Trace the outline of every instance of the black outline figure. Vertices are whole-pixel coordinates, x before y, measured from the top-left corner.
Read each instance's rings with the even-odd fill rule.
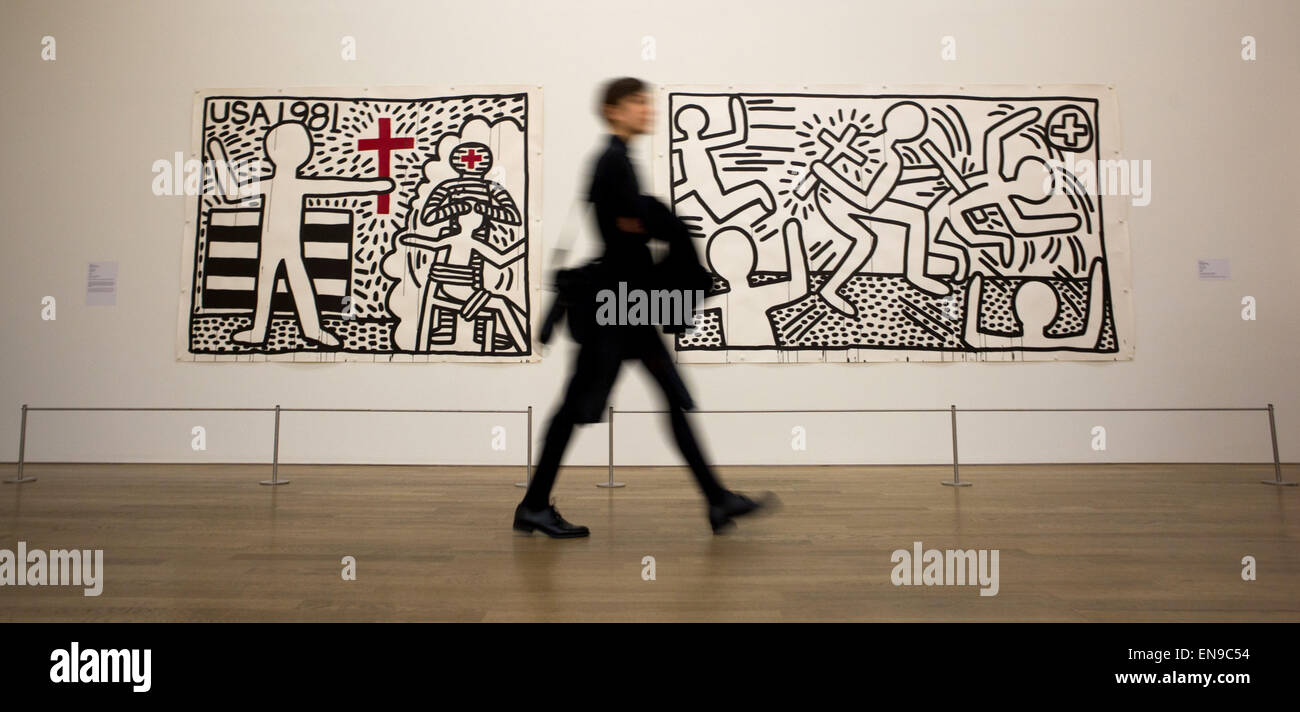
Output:
[[[710,297],[705,303],[718,302],[713,308],[720,310],[724,344],[751,346],[765,345],[776,346],[778,333],[769,316],[770,309],[801,299],[811,291],[808,277],[807,254],[800,224],[794,217],[784,223],[783,232],[790,279],[751,286],[748,278],[757,265],[757,252],[752,238],[748,232],[736,227],[721,228],[711,236],[706,247],[706,255],[711,271],[725,280],[729,286],[728,292]],[[759,304],[753,309],[729,310],[730,299],[742,294],[754,295],[744,301],[748,304]],[[795,293],[791,296],[790,285],[794,285]],[[735,243],[734,248],[726,243]]]
[[[768,187],[759,180],[748,181],[729,188],[724,186],[713,154],[717,151],[741,145],[748,141],[748,123],[742,98],[735,96],[728,99],[732,125],[731,129],[705,134],[710,122],[708,112],[695,103],[681,107],[674,116],[674,124],[680,133],[672,143],[672,153],[679,157],[683,175],[673,185],[680,185],[690,180],[690,167],[706,159],[710,168],[708,181],[697,181],[696,186],[674,200],[674,207],[694,195],[716,224],[724,223],[742,211],[756,204],[762,206],[765,216],[775,211],[775,201]]]
[[[927,141],[922,148],[940,168],[952,189],[932,205],[929,211],[932,242],[941,244],[938,238],[945,226],[969,245],[990,245],[999,247],[1002,267],[1010,267],[1016,258],[1015,238],[1050,235],[1077,230],[1083,223],[1073,212],[1040,215],[1024,213],[1018,203],[1041,205],[1053,200],[1064,202],[1069,199],[1047,187],[1052,170],[1044,160],[1035,156],[1025,156],[1007,173],[1004,142],[1041,117],[1041,111],[1035,106],[1007,116],[985,132],[983,171],[962,176],[932,143]]]
[[[951,292],[950,285],[925,275],[929,236],[926,209],[891,198],[902,174],[904,159],[898,145],[918,140],[927,132],[928,120],[924,109],[914,101],[902,101],[891,106],[883,115],[881,131],[864,136],[878,138],[881,144],[882,162],[871,175],[868,185],[864,187],[855,186],[833,169],[830,163],[843,155],[856,164],[854,153],[866,160],[862,153],[845,149],[851,127],[834,143],[828,143],[828,156],[812,163],[809,170],[822,184],[816,188],[817,204],[827,222],[852,242],[851,246],[819,291],[830,307],[855,318],[858,314],[857,307],[838,294],[838,290],[865,265],[875,250],[877,235],[868,223],[877,222],[901,226],[904,230],[904,273],[907,280],[919,289],[936,296],[943,296]]]
[[[264,196],[258,254],[258,274],[256,280],[256,303],[252,327],[232,334],[232,340],[239,343],[257,345],[265,342],[271,319],[271,306],[279,265],[285,264],[287,285],[295,304],[303,337],[327,347],[340,347],[338,337],[321,327],[314,289],[304,263],[301,236],[306,198],[360,196],[392,192],[397,186],[392,178],[352,179],[311,177],[302,174],[302,169],[311,159],[314,146],[309,129],[301,122],[285,121],[270,127],[263,137],[263,148],[273,173],[242,183],[235,182],[229,172],[227,155],[221,139],[213,138],[207,142],[208,155],[214,160],[222,201],[232,204]]]
[[[1047,346],[1052,347],[1096,347],[1101,332],[1107,305],[1105,281],[1100,258],[1094,258],[1090,268],[1088,308],[1083,333],[1062,337],[1047,335],[1046,330],[1060,312],[1060,299],[1054,288],[1044,280],[1027,278],[1016,290],[1013,297],[1013,314],[1023,325],[1023,336],[1017,337],[988,334],[979,330],[978,317],[982,294],[982,277],[978,274],[973,275],[967,287],[963,334],[967,343],[976,348],[989,347]]]
[[[422,310],[417,331],[416,350],[430,348],[429,338],[436,318],[443,314],[454,315],[453,341],[458,348],[472,346],[475,320],[482,321],[484,329],[481,347],[482,353],[502,353],[493,345],[497,327],[503,328],[518,352],[524,352],[528,346],[526,316],[522,308],[491,289],[485,278],[485,262],[501,270],[526,255],[526,243],[522,239],[503,251],[490,238],[492,224],[521,225],[520,211],[503,185],[485,178],[492,165],[492,153],[485,144],[465,141],[451,151],[448,159],[457,176],[437,183],[418,213],[417,232],[407,232],[397,239],[401,245],[431,251],[432,261],[422,275],[408,253],[407,275],[422,289]],[[431,171],[437,162],[431,159],[424,167],[425,181],[432,181]],[[420,234],[419,230],[440,226],[434,236]]]

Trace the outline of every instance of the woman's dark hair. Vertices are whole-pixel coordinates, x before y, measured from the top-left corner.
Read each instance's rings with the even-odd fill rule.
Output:
[[[606,106],[614,106],[626,97],[646,90],[646,85],[642,80],[632,77],[623,77],[608,81],[603,88],[601,105],[597,107],[599,116],[605,117],[604,110]]]

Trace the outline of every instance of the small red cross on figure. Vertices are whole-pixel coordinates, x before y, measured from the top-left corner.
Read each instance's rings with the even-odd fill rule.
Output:
[[[380,177],[389,177],[390,169],[390,154],[391,150],[412,148],[414,144],[413,137],[394,137],[390,135],[390,127],[391,119],[387,117],[381,117],[379,121],[378,138],[369,138],[357,140],[357,150],[362,151],[375,150],[378,154],[378,172]],[[376,211],[380,214],[388,214],[390,205],[390,197],[388,193],[377,195],[377,204]]]
[[[469,148],[464,158],[469,170],[474,170],[474,166],[478,161],[483,160],[483,157],[476,153],[475,149]]]

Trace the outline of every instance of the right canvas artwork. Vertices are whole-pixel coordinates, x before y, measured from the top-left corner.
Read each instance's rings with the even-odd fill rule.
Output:
[[[655,161],[655,189],[691,229],[701,256],[714,276],[714,291],[697,314],[694,328],[675,337],[679,362],[980,361],[1131,360],[1134,350],[1129,244],[1126,223],[1130,165],[1120,157],[1119,126],[1113,87],[1101,85],[1035,86],[891,87],[884,89],[796,89],[664,86],[658,95]]]

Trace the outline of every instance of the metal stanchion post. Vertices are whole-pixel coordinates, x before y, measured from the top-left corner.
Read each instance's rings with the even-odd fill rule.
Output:
[[[532,447],[533,443],[532,416],[532,405],[527,408],[526,434],[527,440],[527,449],[526,456],[527,460],[526,467],[526,481],[514,483],[516,487],[526,488],[531,484],[532,468]]]
[[[968,487],[973,483],[965,482],[961,482],[959,476],[957,431],[956,406],[950,405],[952,441],[953,465],[953,472],[954,476],[952,481],[942,481],[941,485],[956,487]]]
[[[1278,455],[1278,423],[1273,421],[1273,404],[1269,403],[1269,434],[1273,439],[1273,479],[1260,479],[1266,485],[1272,485],[1280,487],[1296,487],[1296,482],[1282,482],[1282,459]]]
[[[36,481],[39,478],[33,477],[24,477],[23,473],[25,453],[25,441],[27,414],[28,406],[24,403],[21,408],[20,443],[17,464],[17,473],[16,477],[5,480],[5,483],[22,484],[20,483]]]
[[[273,459],[273,472],[271,480],[262,480],[259,484],[266,485],[282,485],[289,484],[290,480],[278,480],[278,449],[280,429],[280,417],[281,407],[277,404],[275,407],[274,432]]]
[[[608,451],[608,481],[604,483],[598,483],[596,486],[604,488],[620,488],[626,485],[623,483],[614,481],[614,410],[612,406],[609,406]]]

